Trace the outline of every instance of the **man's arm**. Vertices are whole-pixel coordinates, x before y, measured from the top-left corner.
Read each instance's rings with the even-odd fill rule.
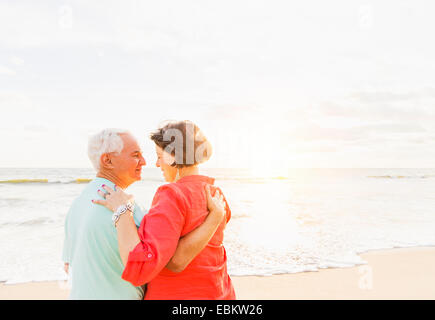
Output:
[[[70,252],[69,243],[70,241],[68,237],[68,221],[69,211],[65,219],[64,228],[64,232],[65,236],[64,237],[64,241],[62,255],[62,259],[64,263],[64,270],[68,275],[69,271],[70,257]]]
[[[149,212],[143,219],[139,231],[137,229],[132,216],[129,214],[122,214],[116,225],[120,255],[125,266],[122,278],[136,286],[142,285],[148,282],[156,276],[169,262],[176,251],[184,221],[184,216],[181,210],[183,205],[178,199],[173,189],[168,185],[162,185],[157,191],[154,197],[152,206]],[[121,190],[114,190],[107,186],[102,186],[108,193],[105,200],[93,200],[94,203],[100,204],[113,211],[121,205],[133,200],[132,196],[125,193]],[[200,251],[196,245],[193,251],[189,251],[197,254]],[[195,257],[188,258],[189,262]]]
[[[212,194],[208,185],[206,191],[208,208],[210,212],[203,224],[186,235],[179,240],[178,245],[174,254],[166,267],[173,272],[182,272],[186,267],[204,248],[213,236],[220,224],[226,212],[225,207],[225,203],[221,194],[217,191],[213,198]],[[140,243],[140,239],[131,217],[125,215],[118,222],[117,228],[125,230],[127,232],[118,232],[118,240],[120,253],[124,266],[127,264],[129,253]]]
[[[152,204],[148,213],[142,220],[139,230],[137,230],[134,220],[131,214],[125,213],[120,216],[116,225],[118,240],[119,251],[125,267],[121,277],[135,286],[140,286],[149,282],[166,266],[176,250],[179,239],[185,222],[184,219],[185,205],[182,199],[177,196],[177,191],[170,183],[159,187],[154,196]],[[104,185],[101,187],[107,191],[106,199],[101,199],[93,200],[94,203],[100,204],[114,212],[121,205],[125,205],[133,201],[133,197],[127,194],[121,189],[114,190]]]
[[[212,197],[209,184],[207,185],[206,190],[208,204],[209,214],[203,223],[198,227],[180,239],[176,251],[166,267],[170,270],[177,273],[183,271],[190,263],[205,247],[211,239],[221,223],[226,212],[225,207],[225,203],[221,194],[217,191],[214,197]]]

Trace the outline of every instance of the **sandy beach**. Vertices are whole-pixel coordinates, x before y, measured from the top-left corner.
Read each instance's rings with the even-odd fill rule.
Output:
[[[263,277],[252,276],[232,277],[238,299],[265,299],[289,300],[304,299],[435,299],[435,248],[410,248],[374,251],[360,255],[368,264],[360,266],[345,268],[324,269],[317,272],[311,272]],[[64,282],[35,282],[30,283],[11,285],[0,284],[0,299],[67,299],[68,291]]]

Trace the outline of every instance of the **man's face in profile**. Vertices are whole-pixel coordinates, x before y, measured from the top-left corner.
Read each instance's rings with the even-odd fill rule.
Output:
[[[141,180],[141,172],[142,166],[146,165],[146,162],[142,155],[141,149],[136,139],[129,133],[121,134],[120,135],[124,143],[124,147],[120,154],[115,153],[111,155],[111,159],[113,167],[113,171],[116,176],[124,182],[127,186],[137,181]]]

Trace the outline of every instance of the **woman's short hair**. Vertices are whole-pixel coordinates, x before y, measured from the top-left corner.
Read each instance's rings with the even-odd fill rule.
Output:
[[[203,134],[199,127],[189,120],[185,120],[181,121],[168,121],[163,124],[156,130],[150,134],[150,139],[167,153],[175,157],[175,161],[171,165],[177,168],[181,168],[196,165],[206,161],[212,156],[212,148],[210,143]]]
[[[128,133],[128,130],[108,128],[110,129],[105,129],[96,134],[89,137],[88,144],[88,156],[92,163],[97,172],[100,168],[100,159],[102,154],[107,153],[115,152],[119,153],[123,150],[124,144],[119,134]]]

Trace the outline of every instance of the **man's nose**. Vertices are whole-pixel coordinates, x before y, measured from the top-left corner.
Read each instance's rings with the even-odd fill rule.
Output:
[[[144,166],[146,165],[146,161],[142,156],[141,158],[141,165]]]

